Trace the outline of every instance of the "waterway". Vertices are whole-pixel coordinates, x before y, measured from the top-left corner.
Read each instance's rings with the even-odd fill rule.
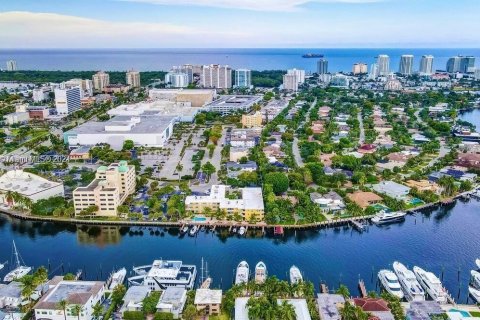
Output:
[[[458,117],[461,120],[469,122],[475,125],[477,131],[480,131],[480,109],[474,109],[466,111],[460,113]]]
[[[470,269],[475,268],[474,260],[480,256],[480,201],[471,200],[467,202],[457,201],[456,205],[434,209],[408,216],[404,222],[381,227],[371,225],[367,232],[361,234],[347,227],[301,231],[288,231],[282,238],[250,230],[247,237],[228,235],[228,230],[218,230],[214,232],[201,232],[195,237],[180,237],[176,228],[119,228],[79,227],[72,225],[21,221],[0,215],[0,261],[11,259],[11,244],[14,239],[25,262],[36,267],[42,265],[51,267],[52,275],[84,269],[87,279],[106,279],[109,272],[116,268],[124,266],[131,270],[132,266],[151,263],[155,259],[177,259],[199,267],[202,257],[208,262],[208,270],[214,281],[213,287],[229,288],[233,280],[235,267],[242,259],[249,263],[252,271],[258,260],[264,260],[270,274],[287,280],[288,269],[294,264],[300,268],[306,279],[314,282],[317,289],[320,282],[324,282],[332,289],[343,283],[347,285],[353,294],[357,294],[357,282],[360,277],[364,279],[368,290],[376,289],[376,273],[383,268],[391,268],[393,261],[398,260],[410,267],[418,265],[437,274],[458,301],[467,303],[467,290]],[[6,273],[2,270],[0,276]]]

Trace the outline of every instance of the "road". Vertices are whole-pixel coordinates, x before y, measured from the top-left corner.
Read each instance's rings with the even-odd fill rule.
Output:
[[[305,166],[302,158],[300,154],[300,151],[298,143],[299,143],[298,138],[296,133],[292,144],[292,150],[294,157],[297,166],[301,167]],[[310,112],[312,108],[316,105],[317,101],[317,99],[315,99],[310,106],[306,114],[305,121],[301,122],[299,126],[299,128],[306,123],[310,122]]]
[[[430,167],[434,165],[439,159],[443,157],[450,152],[450,148],[445,146],[444,142],[441,142],[441,145],[439,150],[439,154],[428,163],[426,167]]]
[[[357,118],[359,122],[360,131],[359,142],[360,145],[363,145],[365,141],[365,133],[364,129],[363,118],[361,112],[358,112],[357,117]]]

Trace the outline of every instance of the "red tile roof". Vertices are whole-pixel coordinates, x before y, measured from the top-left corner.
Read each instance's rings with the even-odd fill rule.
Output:
[[[361,307],[364,311],[368,312],[389,311],[391,310],[389,309],[386,301],[380,298],[354,298],[354,301],[355,305]]]

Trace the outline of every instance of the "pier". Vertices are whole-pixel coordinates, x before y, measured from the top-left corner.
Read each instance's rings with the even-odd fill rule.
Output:
[[[358,285],[361,295],[362,298],[366,298],[368,296],[364,281],[361,279],[359,279]]]

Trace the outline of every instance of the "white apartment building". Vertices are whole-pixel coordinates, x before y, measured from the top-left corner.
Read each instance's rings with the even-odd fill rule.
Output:
[[[284,90],[293,91],[295,92],[298,91],[298,87],[299,83],[295,74],[287,74],[283,75],[283,88]]]
[[[201,83],[202,87],[207,88],[227,89],[232,87],[232,69],[227,65],[223,66],[214,64],[210,65],[204,65],[202,69],[201,79]]]
[[[353,65],[352,72],[355,75],[361,74],[365,74],[368,73],[368,67],[366,63],[356,63]]]
[[[34,307],[35,320],[89,320],[93,319],[93,307],[98,303],[103,302],[105,295],[105,283],[97,281],[64,281],[62,280],[47,291],[40,299]],[[68,304],[64,314],[64,309],[59,308],[59,301],[66,300]],[[75,305],[81,305],[81,310],[78,316],[74,311]]]
[[[251,79],[251,70],[247,69],[238,69],[236,70],[235,71],[235,87],[240,88],[249,88],[252,86]]]
[[[390,72],[390,57],[387,55],[382,54],[377,57],[378,75],[381,76],[387,76]]]
[[[420,61],[420,65],[419,72],[420,74],[429,75],[433,74],[433,61],[434,57],[431,55],[423,55]]]
[[[17,64],[15,60],[10,60],[6,61],[6,70],[9,71],[16,71],[17,69]]]
[[[402,55],[400,61],[399,69],[399,73],[403,75],[409,75],[413,74],[413,66],[414,56],[412,55]]]
[[[57,88],[55,90],[55,103],[56,109],[58,114],[65,115],[69,114],[78,110],[81,108],[81,91],[80,87],[75,87],[71,88],[67,88],[63,89]]]
[[[66,81],[60,84],[60,88],[63,89],[77,87],[79,87],[81,91],[81,98],[82,98],[87,95],[92,97],[93,93],[93,84],[92,80],[88,79],[82,79],[77,78]]]
[[[140,74],[138,71],[135,71],[131,70],[126,73],[126,84],[133,88],[141,87]]]
[[[78,187],[73,192],[73,198],[75,211],[75,215],[79,215],[84,210],[92,206],[98,206],[97,216],[117,216],[117,207],[122,204],[129,195],[134,193],[136,182],[135,167],[132,165],[128,165],[126,161],[121,161],[118,163],[114,163],[108,166],[100,166],[97,170],[95,179],[86,187]]]
[[[102,71],[98,72],[92,76],[93,85],[93,89],[96,91],[100,91],[100,92],[104,90],[104,88],[110,84],[109,75],[109,74]]]
[[[186,73],[176,73],[170,72],[165,75],[165,79],[164,81],[166,85],[175,88],[185,88],[187,87],[189,83],[188,76]]]
[[[231,199],[226,196],[230,186],[222,185],[213,185],[211,188],[210,194],[206,196],[187,196],[185,202],[186,210],[198,214],[202,214],[206,208],[214,211],[219,210],[224,210],[228,215],[235,214],[239,214],[246,222],[252,218],[263,219],[264,211],[264,207],[262,189],[257,187],[247,188],[241,188],[241,198],[237,199]]]
[[[303,84],[305,81],[305,70],[295,69],[296,68],[287,70],[287,74],[292,75],[292,74],[295,75],[297,80],[299,84]]]

